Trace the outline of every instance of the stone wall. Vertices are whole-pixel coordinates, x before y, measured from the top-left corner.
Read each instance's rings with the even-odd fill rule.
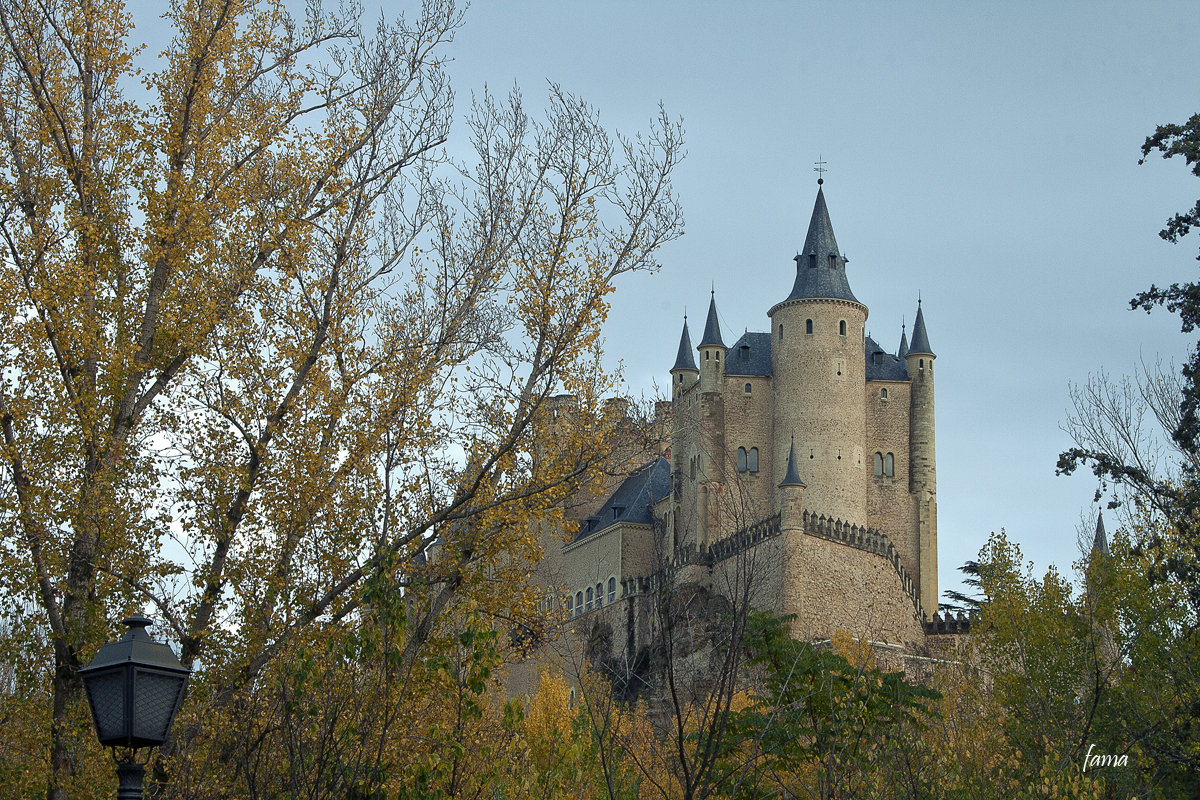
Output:
[[[866,416],[867,505],[864,520],[868,526],[876,528],[887,535],[900,554],[902,562],[919,583],[920,579],[920,559],[916,502],[910,492],[911,465],[910,454],[910,383],[897,381],[868,381],[865,388]],[[874,456],[875,452],[894,454],[893,477],[874,475]],[[885,400],[879,395],[882,389],[887,389],[888,396]]]

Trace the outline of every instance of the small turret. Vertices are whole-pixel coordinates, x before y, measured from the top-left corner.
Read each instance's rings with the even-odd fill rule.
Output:
[[[898,358],[905,359],[909,351],[909,347],[905,327],[902,323],[902,336],[898,352]]]
[[[715,290],[711,293],[709,309],[703,336],[698,348],[700,352],[701,363],[700,371],[701,392],[720,391],[723,374],[722,362],[727,349],[722,340],[715,302]]]
[[[919,576],[921,591],[920,599],[923,608],[936,610],[938,597],[937,578],[936,478],[936,461],[933,364],[935,356],[930,348],[921,302],[919,298],[911,345],[905,357],[911,382],[910,430],[910,491],[917,503],[920,559]]]
[[[672,376],[673,396],[677,396],[696,382],[700,373],[693,356],[686,315],[685,314],[683,327],[676,361],[670,372]]]
[[[795,458],[794,435],[789,451],[784,480],[778,485],[781,529],[803,531],[803,506],[804,494],[806,486],[799,476]]]

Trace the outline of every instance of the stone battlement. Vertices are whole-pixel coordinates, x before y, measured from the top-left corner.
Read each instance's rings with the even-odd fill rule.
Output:
[[[913,605],[917,619],[922,621],[929,633],[966,633],[969,629],[969,620],[959,615],[959,620],[952,619],[948,613],[942,618],[935,613],[932,620],[926,620],[915,582],[902,563],[898,552],[885,534],[875,530],[805,511],[803,515],[803,533],[884,557],[891,563]],[[735,556],[781,534],[781,518],[778,514],[740,530],[704,549],[690,545],[678,550],[672,564],[676,568],[693,565],[710,566]],[[622,581],[622,597],[654,591],[661,579],[661,570],[653,574],[644,576],[634,576]]]

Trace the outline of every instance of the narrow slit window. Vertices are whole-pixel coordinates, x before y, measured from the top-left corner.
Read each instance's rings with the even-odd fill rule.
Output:
[[[813,319],[806,319],[806,334],[813,334]]]
[[[784,337],[784,327],[782,323],[779,326],[779,340],[782,341]]]
[[[845,337],[847,330],[846,321],[842,319],[839,323],[839,334]]]

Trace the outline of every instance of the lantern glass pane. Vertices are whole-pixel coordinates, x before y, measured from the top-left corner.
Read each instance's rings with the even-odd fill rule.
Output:
[[[137,670],[135,680],[135,700],[133,734],[134,738],[160,741],[166,741],[168,732],[184,680],[184,676],[175,676]]]
[[[101,741],[126,736],[125,719],[125,695],[126,683],[124,670],[99,675],[89,676],[85,682],[97,729],[98,737]]]

